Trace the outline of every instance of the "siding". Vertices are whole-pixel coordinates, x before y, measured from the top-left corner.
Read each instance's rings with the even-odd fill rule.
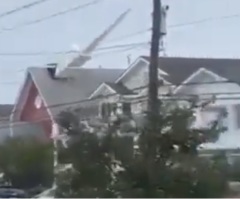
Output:
[[[129,89],[134,89],[142,86],[146,86],[148,82],[148,68],[145,62],[139,62],[132,70],[129,74],[125,74],[127,75],[122,79],[122,83]]]
[[[225,132],[221,134],[218,140],[214,143],[208,143],[203,145],[206,149],[227,148],[240,148],[240,130],[238,127],[237,108],[235,107],[240,105],[239,95],[240,91],[239,85],[234,83],[219,83],[215,84],[200,84],[188,86],[184,86],[179,90],[177,94],[184,95],[184,94],[188,95],[190,94],[194,95],[198,95],[202,98],[208,97],[200,94],[209,94],[211,95],[215,93],[220,98],[226,98],[226,100],[217,99],[211,106],[215,107],[226,108],[227,114],[226,118],[224,120],[224,126],[228,127]],[[224,79],[217,79],[209,74],[204,72],[203,72],[194,77],[194,79],[190,82],[207,82],[220,81],[224,81]]]
[[[31,84],[28,96],[27,97],[26,102],[24,105],[20,115],[20,121],[36,122],[37,121],[43,128],[47,135],[48,136],[50,137],[52,128],[52,122],[46,108],[42,102],[42,104],[41,108],[37,109],[35,106],[35,99],[38,94],[37,88],[36,87],[34,83],[31,83]],[[48,118],[50,118],[43,121],[38,121],[46,118]]]

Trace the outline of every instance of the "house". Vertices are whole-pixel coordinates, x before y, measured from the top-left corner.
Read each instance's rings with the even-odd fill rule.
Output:
[[[53,127],[56,122],[58,115],[63,111],[69,108],[80,107],[80,101],[85,99],[102,83],[106,81],[109,82],[113,82],[122,74],[123,70],[121,69],[106,69],[100,68],[90,69],[75,67],[67,67],[57,71],[57,67],[51,67],[34,67],[28,68],[23,85],[19,92],[11,117],[11,123],[22,122],[38,123],[43,129],[47,136],[50,137],[52,133]]]
[[[112,24],[107,27],[83,49],[77,53],[75,52],[67,53],[67,57],[63,57],[64,61],[64,64],[59,64],[56,68],[55,66],[47,67],[32,67],[27,70],[23,86],[20,90],[11,117],[11,123],[20,122],[37,122],[43,129],[49,137],[52,132],[53,124],[55,124],[57,115],[63,110],[72,106],[77,105],[80,100],[87,98],[90,93],[93,92],[98,85],[105,81],[114,82],[117,77],[123,72],[121,69],[80,69],[87,61],[91,59],[91,55],[108,36],[125,18],[129,14],[131,10],[128,9],[117,17]]]
[[[90,69],[75,67],[67,67],[60,72],[54,67],[37,67],[28,69],[24,83],[13,110],[11,121],[36,122],[41,125],[49,137],[54,123],[55,125],[58,114],[70,107],[75,108],[86,108],[88,104],[88,111],[81,112],[87,115],[90,107],[91,111],[90,115],[106,114],[113,115],[131,111],[135,116],[141,114],[147,107],[146,99],[147,95],[148,73],[149,58],[145,56],[141,56],[125,70],[119,69],[106,69],[100,68],[94,69]],[[239,147],[238,139],[240,132],[240,76],[238,75],[240,71],[240,60],[236,59],[185,58],[177,57],[162,57],[159,59],[158,76],[161,83],[159,87],[159,97],[164,100],[170,94],[175,96],[178,101],[194,96],[203,102],[215,99],[214,102],[205,107],[204,110],[198,111],[196,118],[198,125],[203,125],[213,119],[225,112],[227,112],[224,122],[228,129],[215,144],[206,144],[206,149],[222,149],[229,148],[234,149]],[[95,101],[95,97],[108,95],[99,100]],[[114,103],[115,107],[109,108],[107,103]],[[86,100],[86,104],[78,103],[82,100]],[[139,99],[145,99],[138,103]],[[107,109],[102,109],[104,105]]]
[[[240,147],[239,141],[240,139],[240,59],[221,59],[199,58],[167,57],[161,57],[159,60],[158,75],[161,85],[159,88],[159,97],[163,100],[170,94],[175,97],[178,101],[191,98],[189,97],[197,97],[202,102],[211,102],[214,98],[214,103],[211,103],[202,110],[197,112],[196,119],[198,125],[204,125],[225,112],[228,114],[224,119],[224,124],[227,128],[227,131],[222,134],[216,143],[209,143],[203,146],[207,149],[236,149]],[[103,99],[104,103],[108,102],[120,102],[117,100],[127,102],[131,105],[132,112],[136,114],[140,113],[146,109],[146,100],[140,103],[135,103],[137,99],[146,97],[147,93],[148,75],[149,57],[141,56],[126,69],[118,78],[115,82],[115,86],[119,85],[129,92],[121,93],[114,89],[112,84],[103,83],[89,96],[91,98],[108,93],[118,93],[112,97]],[[131,93],[130,91],[135,91]]]

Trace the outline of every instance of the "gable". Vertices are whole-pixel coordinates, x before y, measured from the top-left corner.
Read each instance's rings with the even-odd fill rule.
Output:
[[[148,62],[144,61],[145,60],[139,58],[128,67],[121,76],[117,79],[116,83],[121,83],[127,87],[128,89],[132,89],[136,88],[136,84],[140,83],[138,84],[141,84],[137,86],[139,86],[143,85],[143,84],[146,80],[147,76],[143,74],[147,73],[146,72],[148,64]]]
[[[167,73],[169,75],[164,79],[176,85],[181,83],[186,79],[192,74],[201,68],[204,68],[215,73],[216,74],[229,80],[240,83],[240,59],[236,59],[216,58],[201,58],[181,57],[160,57],[159,60],[159,68]],[[141,57],[149,62],[150,58],[146,56]]]
[[[149,62],[146,60],[140,57],[141,58],[136,59],[124,72],[120,75],[116,81],[116,83],[123,82],[125,82],[127,77],[129,76],[131,72],[132,72],[138,68],[144,65],[145,66],[146,64],[147,66]]]
[[[137,88],[147,86],[149,81],[149,62],[144,59],[140,57],[134,63],[128,67],[122,75],[117,79],[116,83],[121,83],[126,87],[131,90],[135,90]],[[159,79],[163,79],[166,82],[165,77],[169,76],[168,75],[165,71],[159,69],[158,71]],[[135,91],[139,92],[138,93],[142,91],[142,89],[140,89]]]
[[[181,85],[180,85],[174,90],[174,94],[187,94],[192,95],[205,94],[209,93],[210,94],[219,93],[234,92],[238,92],[240,91],[240,87],[238,84],[229,82],[229,80],[216,74],[213,72],[204,68],[201,68],[198,70],[187,78],[187,79],[183,81]]]
[[[89,100],[90,99],[100,96],[105,96],[117,93],[111,88],[111,87],[104,83],[103,83],[89,96]]]
[[[19,120],[19,119],[21,112],[22,111],[28,96],[31,86],[33,82],[31,77],[27,71],[25,74],[25,77],[20,89],[19,89],[15,103],[11,114],[10,119],[11,121],[15,120]]]
[[[134,69],[127,74],[121,82],[124,85],[129,89],[132,90],[137,88],[140,87],[147,85],[148,81],[148,69],[147,65],[142,63],[138,63],[134,68]]]
[[[101,84],[106,81],[113,82],[122,74],[123,70],[121,69],[88,68],[67,68],[61,73],[68,78],[60,79],[62,78],[53,78],[49,73],[48,68],[42,68],[38,67],[36,68],[30,68],[28,69],[31,76],[39,91],[46,102],[47,106],[54,107],[50,109],[52,115],[55,116],[70,107],[72,108],[76,107],[77,108],[83,104],[79,102],[88,98],[96,89]]]

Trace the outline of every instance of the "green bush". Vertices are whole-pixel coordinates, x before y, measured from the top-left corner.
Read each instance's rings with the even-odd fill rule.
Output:
[[[4,175],[4,180],[10,182],[13,186],[17,188],[28,189],[38,186],[45,186],[47,187],[52,185],[53,179],[53,151],[52,144],[48,143],[49,144],[44,144],[35,139],[29,138],[30,139],[24,138],[14,138],[7,140],[4,144],[0,146],[0,168]]]

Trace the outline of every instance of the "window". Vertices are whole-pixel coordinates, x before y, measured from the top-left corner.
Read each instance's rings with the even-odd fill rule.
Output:
[[[100,114],[102,118],[106,118],[110,116],[111,114],[111,104],[109,103],[102,103],[101,106],[101,114]]]
[[[131,104],[129,103],[123,103],[122,106],[122,110],[123,114],[130,115],[131,113]]]
[[[105,103],[102,103],[100,107],[100,115],[103,119],[106,115],[106,109],[105,106],[106,108]]]
[[[40,109],[42,105],[42,100],[40,96],[38,94],[36,98],[35,99],[35,100],[34,104],[35,102],[35,107],[38,109]]]

